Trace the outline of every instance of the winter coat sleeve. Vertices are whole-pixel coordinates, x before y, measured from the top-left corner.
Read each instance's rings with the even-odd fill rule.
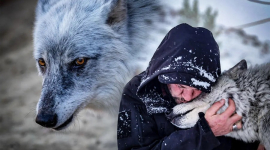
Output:
[[[135,84],[140,82],[135,77],[125,87],[120,105],[118,120],[118,129],[117,133],[118,143],[118,150],[136,149],[141,150],[155,149],[166,150],[172,149],[187,150],[191,149],[200,150],[212,150],[220,144],[217,138],[213,134],[206,121],[204,117],[204,114],[200,114],[200,118],[195,126],[189,129],[185,130],[180,130],[170,129],[173,131],[166,135],[167,130],[169,130],[165,128],[166,124],[161,121],[165,120],[168,124],[164,114],[150,115],[147,114],[145,106],[136,95],[136,92],[138,85]],[[164,124],[164,126],[161,125]]]
[[[187,130],[179,130],[174,132],[168,136],[161,139],[157,145],[155,145],[154,149],[168,149],[191,150],[195,149],[196,150],[211,150],[218,146],[220,144],[216,137],[214,136],[205,119],[203,114],[201,114],[201,118],[200,119],[194,127]]]

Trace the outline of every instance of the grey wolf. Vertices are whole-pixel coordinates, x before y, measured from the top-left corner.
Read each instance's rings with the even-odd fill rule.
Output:
[[[137,55],[143,49],[146,42],[148,31],[153,28],[156,18],[156,12],[159,8],[157,1],[149,0],[45,0],[39,0],[36,9],[36,18],[34,30],[34,58],[36,59],[38,71],[43,78],[43,84],[40,98],[36,108],[37,115],[36,122],[42,126],[59,130],[66,128],[81,109],[87,107],[105,109],[115,113],[118,108],[122,90],[125,84],[136,71],[135,59],[139,59]]]
[[[217,82],[213,87],[211,93],[203,93],[198,97],[191,102],[179,104],[174,107],[172,112],[168,116],[171,120],[172,124],[180,128],[189,128],[195,125],[198,119],[198,112],[205,112],[213,103],[225,98],[226,104],[217,112],[219,113],[223,112],[228,106],[228,98],[232,98],[234,100],[236,107],[236,113],[242,116],[242,121],[243,125],[241,130],[231,132],[225,136],[227,136],[242,140],[246,142],[259,141],[267,148],[265,149],[270,149],[270,127],[269,129],[270,121],[270,63],[263,64],[254,66],[247,69],[246,61],[243,60],[229,70],[222,73]]]

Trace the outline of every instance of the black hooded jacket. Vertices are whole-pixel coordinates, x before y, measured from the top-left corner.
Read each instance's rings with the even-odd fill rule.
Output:
[[[248,144],[225,137],[215,137],[210,128],[202,113],[198,114],[200,118],[194,127],[187,129],[180,129],[172,125],[165,115],[176,104],[166,88],[166,84],[171,83],[176,83],[183,84],[195,87],[205,92],[210,92],[212,86],[215,82],[216,78],[220,75],[219,52],[218,47],[212,36],[211,32],[203,28],[194,28],[186,24],[181,24],[170,31],[163,40],[152,58],[146,71],[136,76],[125,86],[120,105],[118,120],[117,138],[118,140],[118,149],[121,150],[135,149],[142,150],[154,149],[171,150],[210,150],[214,149],[221,150],[228,150],[232,149],[249,150],[257,149],[258,143],[252,144]],[[209,65],[206,64],[213,63]]]

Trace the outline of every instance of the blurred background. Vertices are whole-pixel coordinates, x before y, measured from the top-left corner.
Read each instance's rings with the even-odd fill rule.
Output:
[[[111,116],[101,111],[97,113],[87,110],[80,112],[78,116],[70,128],[63,131],[57,132],[43,128],[36,124],[34,120],[35,116],[35,107],[40,95],[42,79],[38,74],[35,65],[35,61],[32,56],[33,51],[32,34],[35,16],[35,12],[36,0],[0,0],[0,150],[40,150],[44,149],[49,150],[106,150],[117,149],[116,138],[116,116]],[[202,26],[207,28],[212,31],[220,47],[221,57],[221,64],[222,70],[228,69],[234,65],[242,59],[246,59],[249,66],[264,63],[270,61],[270,1],[250,0],[200,0],[167,0],[163,2],[164,10],[162,10],[160,24],[152,35],[152,42],[148,45],[151,50],[141,63],[142,69],[146,67],[150,58],[162,39],[168,31],[177,24],[185,22],[193,26]]]

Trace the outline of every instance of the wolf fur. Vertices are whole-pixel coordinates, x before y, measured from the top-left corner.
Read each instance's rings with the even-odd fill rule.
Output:
[[[270,63],[255,66],[247,69],[245,60],[243,60],[240,62],[230,70],[224,72],[219,78],[216,84],[212,89],[211,93],[203,93],[198,97],[191,102],[176,105],[173,110],[168,116],[173,124],[180,128],[189,128],[195,125],[199,118],[198,115],[199,112],[204,112],[214,103],[222,99],[225,99],[225,105],[217,112],[219,113],[224,112],[228,105],[228,98],[232,98],[234,100],[236,107],[236,113],[242,116],[243,125],[241,130],[234,131],[226,135],[238,139],[242,140],[246,142],[259,141],[265,146],[267,150],[270,150],[270,81]]]
[[[36,120],[41,125],[59,130],[64,128],[81,109],[87,106],[95,108],[97,107],[112,111],[117,112],[121,97],[122,90],[125,84],[135,73],[137,68],[135,63],[139,53],[147,42],[147,34],[149,30],[154,28],[153,25],[157,19],[158,2],[155,0],[57,0],[39,0],[36,9],[36,18],[34,30],[34,58],[36,59],[38,71],[43,78],[43,84],[40,98],[36,108],[37,114]],[[73,63],[79,58],[85,58],[87,61],[83,67],[78,67]],[[45,63],[45,67],[38,64],[39,59],[43,59]]]

